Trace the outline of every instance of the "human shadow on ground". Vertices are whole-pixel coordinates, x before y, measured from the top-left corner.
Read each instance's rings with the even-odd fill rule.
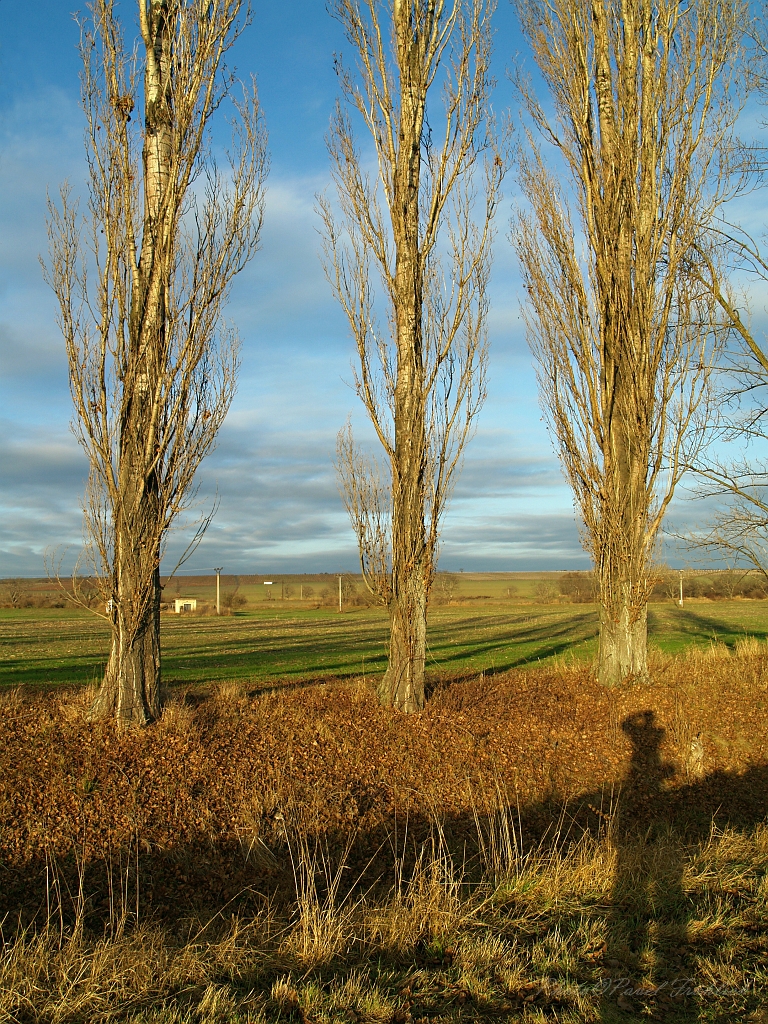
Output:
[[[603,985],[602,1020],[612,1023],[641,1008],[658,1016],[666,1010],[682,1011],[686,1020],[698,1020],[696,995],[687,936],[689,909],[683,893],[684,858],[681,848],[670,840],[670,829],[674,828],[674,816],[663,813],[666,786],[675,774],[675,768],[661,759],[661,748],[665,730],[656,724],[654,712],[649,710],[628,716],[620,726],[632,743],[631,761],[622,784],[622,799],[611,825],[616,847],[616,860],[606,932]],[[639,802],[655,809],[659,816],[647,824],[645,834],[631,827]]]
[[[692,847],[707,841],[717,829],[728,827],[745,834],[768,819],[768,766],[761,764],[740,772],[715,771],[705,775],[693,748],[688,759],[691,777],[685,784],[670,787],[677,770],[661,758],[665,732],[650,709],[629,715],[620,726],[632,745],[630,764],[621,783],[620,794],[609,828],[616,853],[615,868],[606,923],[606,939],[601,958],[601,1022],[615,1024],[651,1019],[687,1024],[706,1019],[730,1024],[731,1014],[713,1016],[706,999],[708,988],[706,975],[695,967],[698,952],[711,954],[726,937],[726,929],[708,928],[702,933],[693,928],[694,899],[686,891],[684,875]],[[759,992],[716,986],[719,999],[732,997],[761,1006]]]

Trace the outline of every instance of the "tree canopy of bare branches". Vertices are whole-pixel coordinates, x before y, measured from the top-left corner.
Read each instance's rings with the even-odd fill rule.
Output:
[[[702,288],[696,272],[697,250],[707,245],[711,228],[732,187],[734,156],[732,130],[741,102],[739,71],[744,4],[697,0],[683,6],[673,0],[519,0],[518,14],[552,103],[551,117],[524,82],[520,85],[530,126],[519,162],[522,188],[529,207],[515,220],[514,237],[527,292],[526,317],[529,340],[537,362],[541,398],[562,463],[584,523],[584,538],[598,575],[601,607],[599,677],[608,684],[646,674],[646,611],[660,526],[681,475],[702,437],[713,357],[725,328],[710,289]],[[570,187],[564,188],[541,154],[538,139],[550,145]]]
[[[337,108],[328,137],[339,212],[322,196],[327,274],[350,324],[359,359],[354,384],[383,450],[383,460],[369,459],[356,446],[349,426],[339,434],[338,465],[343,496],[357,536],[364,579],[390,613],[389,663],[379,691],[382,702],[410,713],[423,707],[428,598],[436,561],[440,522],[465,447],[485,393],[487,289],[490,268],[493,215],[499,199],[503,170],[489,114],[492,0],[333,0],[331,6],[357,56],[356,72],[338,64],[344,102]],[[351,119],[358,114],[373,144],[376,165],[369,171],[357,147]],[[442,109],[433,96],[439,78],[442,82]],[[378,311],[385,305],[387,322],[382,328]]]
[[[111,654],[91,715],[115,717],[121,724],[144,724],[160,712],[160,563],[168,530],[193,497],[195,471],[211,448],[235,393],[239,343],[236,331],[221,319],[230,283],[257,251],[267,170],[266,135],[254,87],[235,97],[236,81],[225,65],[226,54],[250,17],[244,0],[138,0],[140,39],[128,46],[114,0],[93,0],[89,18],[81,23],[82,99],[86,117],[87,209],[82,216],[69,188],[63,187],[59,204],[50,204],[48,278],[58,298],[75,412],[74,429],[91,465],[85,504],[86,565],[99,584],[113,635]],[[210,139],[211,119],[226,98],[232,99],[232,137],[225,168],[217,166]]]
[[[699,478],[698,496],[715,499],[717,507],[705,528],[687,532],[686,541],[725,557],[733,565],[753,567],[768,576],[768,460],[764,454],[768,431],[768,347],[753,326],[748,293],[733,286],[736,272],[748,283],[762,285],[768,281],[768,263],[758,241],[744,225],[721,220],[713,239],[719,258],[714,260],[708,250],[697,253],[696,269],[702,286],[710,290],[730,328],[732,340],[723,354],[718,397],[718,415],[712,423],[713,444],[702,452],[693,467]],[[763,17],[756,17],[751,24],[748,58],[750,84],[764,102],[768,94],[768,31],[765,20],[766,7],[762,5]],[[765,148],[759,144],[744,147],[744,162],[758,184],[764,186]]]
[[[755,240],[738,226],[724,224],[717,237],[723,258],[717,264],[704,253],[699,254],[697,270],[702,286],[708,288],[731,328],[734,341],[723,354],[718,392],[718,412],[710,424],[712,443],[699,453],[692,467],[698,477],[697,497],[715,499],[718,505],[705,528],[688,532],[684,539],[690,544],[723,556],[734,565],[754,567],[768,577],[768,460],[765,456],[765,445],[768,438],[768,351],[764,340],[758,340],[749,315],[746,297],[738,298],[729,280],[729,270],[737,269],[749,273],[753,280],[768,281],[768,267]]]

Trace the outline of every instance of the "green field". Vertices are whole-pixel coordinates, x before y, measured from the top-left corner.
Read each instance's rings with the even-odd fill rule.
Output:
[[[336,605],[337,577],[274,577],[270,589],[258,578],[222,578],[222,594],[237,592],[248,602],[242,610],[224,615],[162,615],[163,671],[167,686],[222,680],[247,680],[256,684],[369,675],[385,670],[388,620],[382,610],[357,604],[362,588],[354,578],[345,580],[346,604],[341,615]],[[430,615],[428,670],[433,679],[479,671],[499,671],[561,656],[588,658],[594,655],[597,638],[597,610],[594,604],[559,603],[555,574],[523,574],[458,574],[443,582]],[[108,629],[102,620],[82,610],[49,607],[0,609],[0,685],[78,685],[98,681],[108,651]],[[650,641],[666,652],[675,653],[690,645],[722,642],[730,646],[745,635],[768,637],[768,601],[711,599],[688,600],[682,609],[671,601],[652,603],[649,608]],[[172,583],[169,596],[196,597],[200,603],[215,600],[215,586],[209,577]]]

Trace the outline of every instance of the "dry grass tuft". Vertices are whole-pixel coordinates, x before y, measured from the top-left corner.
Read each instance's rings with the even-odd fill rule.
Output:
[[[208,1024],[223,1024],[234,1019],[237,1014],[237,1003],[230,986],[221,984],[209,983],[205,990],[197,1008],[197,1015]]]
[[[388,955],[411,955],[419,944],[442,949],[449,936],[459,931],[472,920],[475,911],[472,901],[465,898],[466,884],[462,874],[457,868],[440,827],[435,825],[431,839],[420,850],[411,876],[405,882],[402,877],[402,860],[398,866],[396,888],[387,904],[366,908],[365,929],[369,941]]]
[[[765,657],[768,653],[768,646],[765,641],[753,636],[746,636],[736,641],[734,648],[734,652],[735,656],[741,659],[751,659]]]
[[[59,700],[59,712],[64,720],[70,727],[78,725],[87,718],[89,710],[92,706],[99,688],[95,683],[72,693],[68,693]]]
[[[237,704],[245,695],[247,687],[245,682],[240,680],[222,680],[214,685],[213,692],[216,702],[224,708],[228,708],[233,704]]]
[[[278,1012],[288,1016],[298,1011],[300,1007],[299,995],[297,990],[293,984],[292,980],[290,976],[277,979],[273,984],[271,990],[271,1000]]]
[[[25,702],[25,691],[23,686],[19,685],[5,689],[0,689],[0,708],[5,712],[10,712],[17,711],[23,707]]]
[[[691,646],[686,652],[685,660],[695,665],[702,665],[707,666],[713,663],[720,663],[727,661],[731,658],[731,649],[724,643],[713,639],[707,646]]]
[[[344,958],[355,943],[354,925],[361,897],[341,896],[342,881],[347,865],[344,856],[334,868],[327,851],[317,841],[312,844],[305,834],[297,833],[289,848],[296,892],[294,922],[280,946],[280,952],[308,970]]]
[[[195,725],[195,708],[186,701],[186,694],[172,696],[164,705],[161,718],[158,724],[160,728],[174,734],[183,736],[191,732]]]
[[[27,1014],[32,1007],[38,1020],[92,1020],[115,1005],[137,1003],[155,998],[162,993],[162,981],[168,974],[169,954],[164,937],[159,932],[141,928],[132,935],[118,940],[105,939],[91,943],[86,942],[79,933],[66,937],[47,929],[37,934],[22,934],[12,943],[6,945],[0,958],[0,1019],[13,1021]]]
[[[768,826],[760,825],[751,832],[714,829],[700,844],[687,845],[671,831],[631,837],[605,833],[554,848],[542,844],[522,853],[508,876],[470,882],[447,853],[444,836],[436,825],[411,875],[384,900],[342,894],[339,883],[347,864],[332,866],[309,841],[292,841],[296,894],[294,919],[281,931],[268,906],[259,920],[235,922],[214,940],[200,934],[180,943],[158,929],[142,927],[120,938],[93,940],[80,933],[66,936],[51,927],[7,941],[0,954],[0,1020],[77,1021],[98,1019],[179,1024],[303,1020],[417,1021],[452,1022],[463,1018],[579,1021],[618,1020],[631,1002],[639,1018],[666,1016],[675,1005],[667,997],[676,976],[696,983],[680,1019],[746,1019],[759,1010],[768,979],[766,896]],[[634,945],[627,922],[639,927],[640,945]]]

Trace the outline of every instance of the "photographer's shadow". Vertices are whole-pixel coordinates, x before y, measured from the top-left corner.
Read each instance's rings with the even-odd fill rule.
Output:
[[[612,823],[616,860],[604,956],[602,1019],[606,1023],[645,1018],[650,1011],[657,1020],[673,1013],[676,1021],[698,1021],[698,1002],[693,988],[688,939],[690,907],[683,890],[684,846],[669,823],[667,784],[675,773],[673,766],[662,761],[661,746],[665,730],[656,724],[653,710],[630,715],[621,725],[632,744],[631,762],[623,783],[620,806]],[[648,823],[640,830],[636,825],[637,820]]]

